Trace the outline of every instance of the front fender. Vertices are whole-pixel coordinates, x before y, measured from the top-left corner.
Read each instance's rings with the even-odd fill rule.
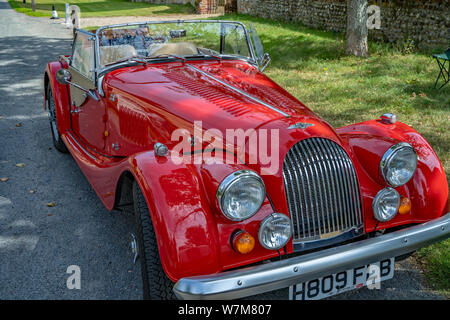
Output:
[[[47,87],[50,86],[54,98],[56,115],[58,120],[57,123],[59,132],[62,133],[70,129],[70,102],[68,89],[68,85],[63,85],[57,82],[55,74],[60,69],[64,67],[62,62],[58,61],[54,61],[47,64],[45,71],[44,78],[44,109],[47,109],[46,103],[47,99],[46,92]]]
[[[358,159],[361,166],[372,180],[373,184],[378,186],[376,192],[387,186],[380,172],[379,165],[382,156],[391,146],[399,142],[407,142],[414,147],[418,155],[418,163],[416,172],[410,181],[403,186],[396,188],[400,195],[408,197],[412,203],[411,213],[397,216],[387,223],[380,223],[379,229],[387,228],[410,223],[420,223],[435,219],[448,212],[448,201],[449,191],[445,172],[436,154],[428,142],[414,129],[403,123],[387,124],[376,119],[339,128],[336,130],[344,141],[349,145]],[[370,231],[377,223],[372,214],[366,214],[366,230]],[[371,201],[365,205],[371,211]]]
[[[220,271],[217,225],[211,212],[199,176],[195,167],[189,164],[175,165],[169,158],[155,157],[153,151],[139,154],[130,159],[131,171],[140,187],[147,202],[157,238],[160,257],[164,269],[167,275],[173,282],[185,276],[215,273]]]

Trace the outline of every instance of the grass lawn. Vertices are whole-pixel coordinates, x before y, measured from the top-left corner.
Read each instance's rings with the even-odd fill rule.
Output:
[[[32,16],[45,17],[50,17],[52,13],[52,5],[55,5],[59,17],[62,18],[65,16],[65,3],[74,4],[80,7],[82,17],[101,17],[124,16],[137,16],[160,15],[194,13],[194,8],[189,4],[184,5],[178,4],[169,5],[163,4],[151,4],[143,2],[131,2],[128,0],[74,0],[70,1],[64,0],[35,0],[36,6],[36,12],[31,11],[31,0],[27,0],[25,5],[22,0],[8,0],[12,8],[19,12]]]
[[[448,181],[450,181],[450,84],[440,90],[433,88],[438,71],[437,63],[431,58],[431,53],[442,52],[446,49],[442,48],[425,52],[412,52],[407,48],[396,48],[383,43],[369,42],[370,56],[365,59],[344,55],[344,35],[340,33],[318,31],[295,24],[265,20],[243,15],[229,15],[222,18],[238,20],[248,25],[252,22],[261,38],[266,52],[270,53],[272,61],[265,73],[323,118],[336,127],[379,117],[382,113],[391,112],[397,114],[399,120],[413,127],[429,141],[438,155],[445,169]],[[430,283],[444,295],[450,296],[450,239],[419,251],[418,256],[423,265]]]

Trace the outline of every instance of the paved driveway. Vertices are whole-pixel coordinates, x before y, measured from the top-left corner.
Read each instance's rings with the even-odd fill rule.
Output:
[[[5,0],[0,1],[0,178],[7,177],[8,181],[0,183],[0,299],[141,299],[141,285],[139,264],[134,266],[128,244],[128,234],[133,221],[123,213],[110,212],[105,209],[70,155],[58,153],[53,147],[46,114],[42,107],[42,78],[45,64],[59,55],[69,53],[71,33],[60,24],[46,18],[33,18],[12,11]],[[441,298],[424,288],[421,273],[409,262],[400,264],[395,278],[383,284],[382,290],[361,290],[335,297],[341,299],[412,299]],[[81,267],[81,290],[70,290],[66,288],[67,269],[71,264]],[[258,297],[260,299],[278,299],[287,298],[287,289]],[[55,202],[57,206],[49,207],[45,204]],[[25,164],[21,168],[16,164]]]
[[[71,32],[58,23],[46,18],[32,18],[11,10],[6,0],[0,1],[0,177],[8,177],[8,182],[0,182],[0,265],[0,299],[70,299],[74,298],[99,299],[141,299],[140,268],[132,263],[132,258],[127,242],[132,220],[118,212],[108,213],[70,155],[57,152],[53,147],[46,113],[43,109],[42,78],[46,62],[53,60],[60,54],[68,54],[70,50]],[[69,265],[78,265],[81,269],[81,290],[69,290],[66,286],[67,277],[66,270]],[[56,207],[46,207],[49,202],[56,202]],[[16,167],[17,163],[24,163],[25,167]]]

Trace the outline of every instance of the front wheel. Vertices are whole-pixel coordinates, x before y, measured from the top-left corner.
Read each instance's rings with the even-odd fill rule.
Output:
[[[53,142],[54,145],[57,150],[63,153],[68,153],[68,152],[67,148],[62,140],[58,130],[56,111],[55,104],[52,91],[50,85],[48,85],[47,88],[47,93],[46,95],[47,99],[46,104],[47,102],[48,117],[49,119],[52,136]]]
[[[143,284],[143,295],[144,299],[161,300],[172,300],[176,298],[173,292],[173,283],[166,275],[161,264],[156,237],[148,208],[144,197],[137,183],[133,182],[133,191],[134,209],[136,225],[137,249],[139,253],[139,259],[141,263],[141,267]]]

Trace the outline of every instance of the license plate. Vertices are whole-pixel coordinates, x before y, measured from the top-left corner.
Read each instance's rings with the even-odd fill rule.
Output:
[[[322,299],[328,297],[361,287],[367,286],[370,288],[379,288],[380,282],[386,280],[393,278],[394,274],[394,258],[390,258],[375,263],[358,267],[323,277],[298,284],[289,287],[289,296],[290,300],[313,300]]]

